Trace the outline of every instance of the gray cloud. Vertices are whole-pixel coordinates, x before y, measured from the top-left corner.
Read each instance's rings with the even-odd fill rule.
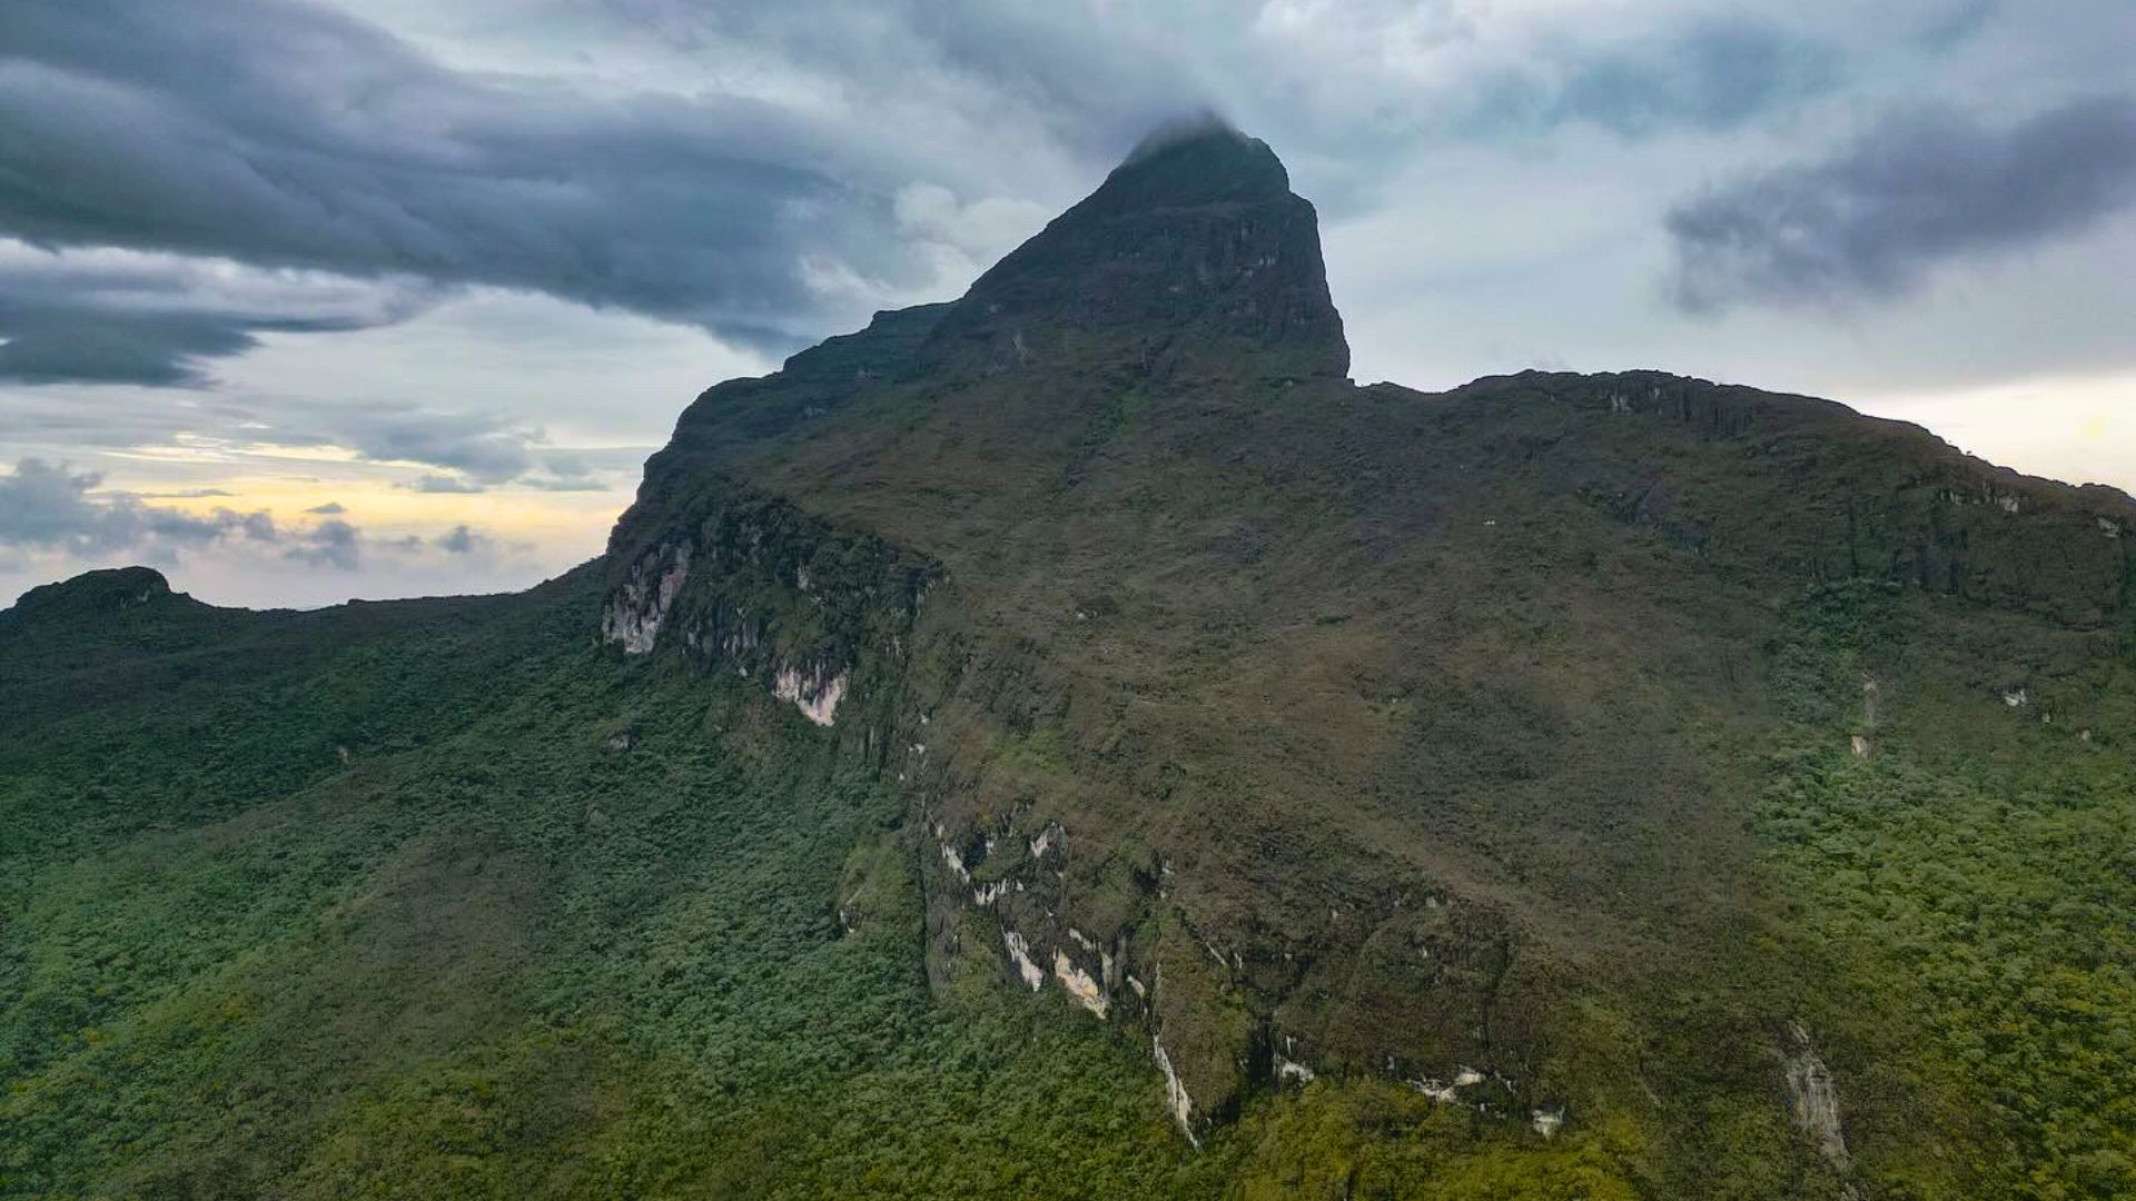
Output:
[[[330,519],[320,523],[302,535],[299,545],[292,546],[284,552],[284,558],[317,566],[326,566],[346,571],[355,571],[359,565],[361,536],[356,527],[341,519]]]
[[[1593,123],[1626,137],[1645,137],[1676,127],[1726,131],[1764,113],[1828,90],[1841,79],[1840,53],[1833,47],[1760,21],[1736,18],[1703,20],[1654,41],[1606,47],[1557,45],[1536,61],[1508,71],[1479,88],[1480,101],[1461,124],[1473,136],[1523,129],[1541,131],[1572,122]]]
[[[433,545],[449,554],[463,555],[486,549],[490,544],[489,538],[476,532],[465,524],[460,524],[433,540]]]
[[[12,473],[0,476],[0,545],[85,554],[133,550],[166,553],[237,537],[264,542],[278,541],[280,535],[268,511],[242,513],[218,508],[207,518],[144,503],[132,494],[97,494],[102,477],[35,458],[20,459]]]
[[[417,492],[433,494],[477,494],[487,490],[483,484],[462,477],[425,473],[412,482],[398,485]]]
[[[487,532],[462,522],[428,539],[412,534],[381,540],[364,538],[357,530],[350,543],[373,547],[403,556],[421,556],[435,552],[449,559],[476,556],[492,557],[499,548],[498,541]],[[524,550],[532,548],[514,546],[509,549]]]
[[[527,475],[518,481],[521,485],[543,491],[556,492],[604,492],[610,490],[610,486],[593,475],[592,470],[584,458],[578,455],[551,455],[545,457],[544,464],[547,469],[548,475]]]
[[[206,317],[142,316],[101,313],[82,307],[59,307],[38,311],[9,306],[0,309],[0,330],[9,340],[0,347],[0,377],[30,383],[70,380],[168,385],[195,382],[198,377],[193,363],[200,358],[234,354],[257,344],[251,334],[240,326]]]
[[[210,390],[175,398],[155,390],[97,390],[54,388],[0,392],[1,441],[16,454],[44,455],[47,448],[184,444],[209,445],[234,454],[273,454],[279,448],[340,447],[373,462],[418,464],[428,469],[401,486],[429,493],[476,493],[511,481],[545,491],[607,491],[612,487],[612,472],[634,471],[652,447],[565,449],[549,447],[544,429],[495,412],[444,412],[407,401],[339,401],[321,398],[292,399],[275,390],[253,388],[236,395]],[[141,496],[148,500],[228,495],[227,489],[182,489]]]
[[[613,490],[610,485],[590,477],[549,478],[534,476],[524,478],[518,482],[533,489],[550,492],[604,492]]]
[[[2136,98],[2111,96],[2074,100],[2004,129],[1989,128],[1947,107],[1916,109],[1888,117],[1834,157],[1736,181],[1673,208],[1665,220],[1678,259],[1673,298],[1685,309],[1704,312],[1746,302],[1789,303],[1893,297],[1916,285],[1932,267],[1947,260],[2005,250],[2078,230],[2136,201]]]
[[[1938,51],[1948,50],[1977,34],[2001,13],[2003,0],[1957,0],[1949,9],[1934,13],[1921,23],[1915,35],[1916,40],[1926,48]]]
[[[241,515],[238,525],[246,537],[254,541],[265,542],[279,542],[280,534],[270,513],[264,509]],[[219,518],[223,511],[218,511]]]
[[[451,72],[376,28],[323,8],[271,0],[208,0],[180,7],[112,0],[0,6],[0,110],[10,114],[0,145],[0,228],[38,245],[134,247],[370,278],[397,275],[525,288],[697,323],[749,344],[786,346],[815,330],[825,303],[808,267],[815,256],[865,277],[910,285],[926,270],[892,235],[890,196],[904,177],[873,138],[744,97],[592,97],[507,77]],[[185,359],[243,349],[245,332],[201,315],[145,321],[95,339],[22,311],[8,315],[16,378],[122,378],[151,383],[182,382]],[[129,338],[140,348],[130,359],[113,349]]]
[[[261,333],[345,331],[398,321],[430,304],[439,288],[400,277],[361,281],[309,272],[244,268],[234,263],[104,247],[60,250],[0,239],[0,380],[40,383],[71,380],[152,385],[202,384],[200,361],[251,349]],[[0,134],[0,197],[9,191],[5,134]],[[6,66],[0,59],[0,96],[5,94]]]
[[[335,442],[352,448],[365,458],[387,461],[405,461],[452,469],[478,484],[499,483],[532,469],[534,462],[530,447],[542,439],[541,431],[513,428],[504,419],[484,414],[381,409],[340,414],[332,433]],[[427,487],[425,491],[476,491],[480,488]]]
[[[342,514],[346,512],[345,506],[337,502],[328,502],[307,508],[306,513],[331,516]]]

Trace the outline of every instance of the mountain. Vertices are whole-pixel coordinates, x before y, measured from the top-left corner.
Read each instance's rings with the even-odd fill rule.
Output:
[[[38,590],[0,621],[0,1190],[39,1195],[1060,1196],[1771,1198],[2115,1197],[2136,1192],[2135,620],[2128,497],[2019,476],[1837,404],[1649,372],[1495,376],[1440,395],[1352,382],[1312,212],[1267,146],[1221,127],[1161,134],[955,302],[886,313],[761,377],[718,384],[686,409],[600,559],[526,594],[257,614],[198,605],[138,567]]]

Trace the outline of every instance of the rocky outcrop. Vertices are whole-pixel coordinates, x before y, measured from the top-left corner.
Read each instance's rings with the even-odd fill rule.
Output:
[[[1172,1064],[1163,1044],[1161,1035],[1152,1035],[1153,1059],[1163,1076],[1166,1088],[1166,1106],[1182,1134],[1197,1148],[1200,1144],[1193,1101]]]
[[[837,671],[834,675],[826,666],[819,665],[807,671],[795,666],[780,667],[773,681],[773,693],[779,699],[792,703],[811,721],[818,725],[829,726],[835,723],[837,710],[849,686],[850,669]]]
[[[691,546],[686,542],[662,544],[658,553],[635,564],[608,603],[602,615],[602,634],[606,640],[619,644],[627,655],[650,653],[675,598],[687,578]]]
[[[632,655],[669,647],[708,668],[755,681],[817,726],[833,726],[859,695],[888,704],[900,680],[900,666],[921,600],[939,568],[872,536],[836,528],[784,501],[714,475],[703,479],[677,503],[653,512],[638,508],[626,519],[657,529],[634,556],[611,566],[611,583],[600,621],[604,638]],[[875,717],[887,724],[891,712],[884,706]]]
[[[1799,1022],[1789,1024],[1790,1048],[1784,1057],[1784,1073],[1793,1123],[1800,1132],[1810,1140],[1825,1163],[1843,1179],[1852,1172],[1853,1164],[1844,1133],[1838,1091],[1831,1071],[1817,1051],[1807,1028]],[[1855,1195],[1851,1185],[1845,1186],[1848,1197]]]

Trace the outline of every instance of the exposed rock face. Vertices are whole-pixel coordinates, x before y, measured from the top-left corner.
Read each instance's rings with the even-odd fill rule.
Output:
[[[834,724],[837,709],[848,687],[850,672],[842,671],[834,675],[828,674],[820,667],[806,674],[799,668],[789,666],[780,668],[773,681],[773,692],[778,698],[795,704],[807,718],[816,724],[826,726]]]
[[[1174,1068],[1159,1036],[1152,1036],[1153,1057],[1166,1082],[1167,1107],[1183,1135],[1194,1145],[1199,1146],[1192,1099]]]
[[[842,707],[871,676],[890,697],[898,684],[909,631],[935,566],[870,536],[841,530],[726,478],[702,478],[678,507],[661,510],[648,542],[628,558],[611,560],[611,590],[602,615],[603,637],[633,655],[671,644],[705,665],[756,681],[819,727],[835,725]]]
[[[629,655],[650,653],[675,598],[687,578],[690,547],[686,542],[664,546],[661,554],[633,565],[629,578],[616,590],[602,616],[603,637],[619,644]]]
[[[1004,933],[1004,942],[1010,958],[1023,982],[1034,992],[1040,991],[1044,982],[1044,972],[1031,957],[1029,945],[1019,933],[1011,930]]]
[[[1064,950],[1056,950],[1054,956],[1054,973],[1062,986],[1075,1001],[1101,1019],[1107,1016],[1109,1002],[1099,981],[1072,960]]]
[[[1832,1073],[1816,1050],[1807,1029],[1798,1022],[1789,1027],[1793,1046],[1785,1061],[1785,1075],[1794,1125],[1813,1141],[1820,1155],[1834,1170],[1843,1176],[1852,1170],[1852,1161],[1843,1132],[1839,1097]]]

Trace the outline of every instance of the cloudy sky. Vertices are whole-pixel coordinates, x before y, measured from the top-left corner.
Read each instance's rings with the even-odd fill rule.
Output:
[[[1435,388],[1529,366],[1585,370],[1649,367],[1826,396],[1926,425],[1967,449],[2032,472],[2136,488],[2136,8],[2126,0],[1883,0],[1869,20],[1858,0],[1263,0],[874,0],[839,5],[796,0],[8,0],[0,5],[0,598],[89,567],[147,561],[205,600],[261,605],[522,587],[594,554],[679,409],[711,381],[768,370],[798,346],[863,324],[871,310],[957,295],[978,271],[1080,196],[1154,123],[1210,108],[1273,145],[1322,216],[1333,290],[1348,323],[1356,377]]]

